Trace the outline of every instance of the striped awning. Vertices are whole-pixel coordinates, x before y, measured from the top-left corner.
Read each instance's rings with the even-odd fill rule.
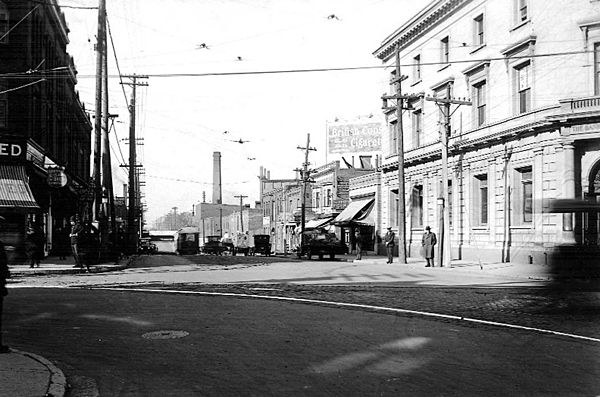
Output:
[[[343,226],[352,223],[357,223],[369,225],[374,225],[374,214],[371,215],[374,204],[374,199],[365,199],[353,201],[337,216],[333,222],[333,224]]]
[[[15,164],[0,164],[0,208],[15,208],[40,209],[36,201],[28,184],[28,178],[23,165]]]

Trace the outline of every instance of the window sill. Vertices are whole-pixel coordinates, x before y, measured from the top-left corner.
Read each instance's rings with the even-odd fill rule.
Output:
[[[527,20],[520,22],[509,30],[509,32],[512,32],[517,30],[523,26],[528,24],[532,21],[528,18]]]
[[[477,47],[471,51],[470,50],[470,54],[473,54],[477,52],[483,48],[486,47],[486,43],[482,44]]]
[[[416,85],[422,82],[422,79],[419,79],[411,83],[411,87]]]
[[[442,71],[448,68],[449,66],[450,68],[450,65],[452,64],[448,63],[442,66],[438,69],[438,72]]]
[[[513,230],[533,230],[533,226],[531,225],[520,225],[518,226],[510,226],[510,229]]]
[[[472,231],[477,232],[489,232],[489,227],[485,226],[474,226],[473,228],[472,226]]]

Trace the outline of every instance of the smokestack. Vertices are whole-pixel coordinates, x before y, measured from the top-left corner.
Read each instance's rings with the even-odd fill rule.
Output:
[[[213,152],[213,189],[212,200],[213,204],[222,204],[221,175],[221,152]]]

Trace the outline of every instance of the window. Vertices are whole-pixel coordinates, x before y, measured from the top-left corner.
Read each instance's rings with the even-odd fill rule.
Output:
[[[516,91],[517,101],[517,113],[520,114],[527,112],[531,109],[531,65],[529,62],[516,68],[516,85],[517,93]]]
[[[397,152],[397,132],[396,130],[397,122],[394,121],[389,124],[389,138],[390,146],[389,150],[390,154],[396,154]]]
[[[421,74],[421,58],[420,54],[416,55],[413,59],[413,81],[416,82],[420,81],[422,79]]]
[[[474,19],[474,45],[476,46],[480,46],[485,44],[484,29],[484,18],[483,13],[475,18]]]
[[[418,109],[412,113],[412,121],[413,143],[413,148],[417,148],[421,146],[423,142],[422,114],[422,110]]]
[[[320,209],[320,192],[315,192],[314,201],[314,207],[318,209],[319,207]]]
[[[8,43],[8,39],[9,23],[9,15],[8,10],[4,2],[0,1],[0,44],[4,44]]]
[[[326,191],[326,202],[325,206],[330,207],[331,207],[332,203],[332,189],[330,188],[329,187]]]
[[[594,46],[594,77],[595,85],[594,94],[596,95],[600,95],[600,43],[595,43]]]
[[[418,228],[423,226],[423,185],[415,185],[412,190],[411,215],[411,222],[412,228]]]
[[[475,122],[475,126],[478,127],[484,125],[486,121],[486,80],[477,83],[473,87],[473,99]]]
[[[447,36],[441,40],[441,45],[440,50],[441,48],[441,54],[440,61],[443,65],[449,63],[449,37]]]
[[[452,226],[453,224],[453,189],[452,182],[450,179],[448,182],[448,201],[447,205],[448,211],[449,225]]]
[[[517,23],[526,21],[528,18],[528,0],[516,0],[516,19]]]
[[[389,213],[389,217],[388,215],[389,221],[388,226],[393,226],[391,227],[397,226],[397,219],[398,197],[398,189],[394,189],[396,190],[390,190],[389,200],[389,204],[388,207],[390,212]]]
[[[0,94],[0,127],[7,127],[7,118],[8,104],[7,93],[3,93],[5,94]],[[7,81],[4,79],[0,79],[0,92],[3,92],[7,90]]]
[[[373,168],[372,166],[371,159],[372,161],[372,156],[359,156],[359,158],[362,170],[363,169],[368,169]]]
[[[512,219],[514,224],[518,226],[531,223],[533,218],[533,192],[532,167],[523,167],[525,168],[516,169],[515,172],[514,190],[512,196]]]
[[[483,226],[488,224],[488,178],[487,174],[483,174],[475,176],[475,193],[474,191],[475,199],[475,203],[474,224],[477,226]]]

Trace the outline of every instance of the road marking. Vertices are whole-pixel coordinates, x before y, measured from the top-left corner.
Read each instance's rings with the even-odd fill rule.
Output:
[[[460,316],[429,312],[379,306],[329,301],[300,298],[237,293],[217,292],[195,291],[184,291],[160,289],[131,288],[113,287],[87,287],[87,289],[115,291],[129,291],[140,292],[163,293],[190,295],[221,296],[272,300],[324,305],[336,307],[345,307],[374,310],[382,312],[386,312],[419,315],[426,317],[455,320],[478,324],[507,328],[523,330],[547,334],[600,343],[600,339],[591,337],[538,328],[493,321],[472,318]]]

